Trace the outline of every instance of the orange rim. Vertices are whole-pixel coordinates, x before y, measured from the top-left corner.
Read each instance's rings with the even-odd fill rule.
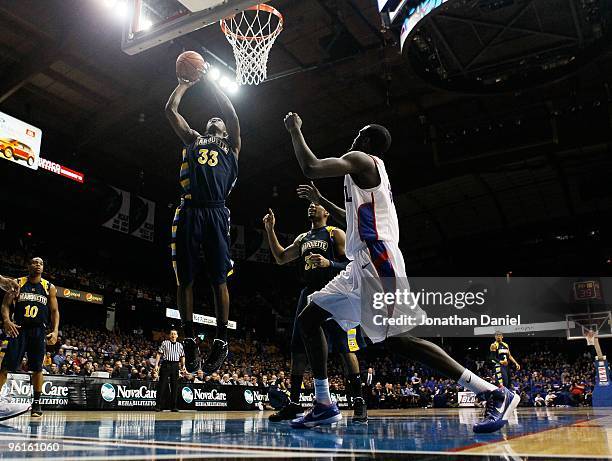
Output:
[[[225,18],[220,21],[221,29],[226,35],[230,35],[239,40],[256,40],[258,41],[267,39],[280,33],[283,29],[284,19],[282,14],[272,6],[265,4],[259,4],[247,8],[244,10],[258,11],[264,11],[276,16],[279,21],[278,25],[274,32],[260,37],[256,36],[247,36],[235,33],[236,32],[231,31],[227,25],[226,20],[233,19],[237,15],[232,15]]]

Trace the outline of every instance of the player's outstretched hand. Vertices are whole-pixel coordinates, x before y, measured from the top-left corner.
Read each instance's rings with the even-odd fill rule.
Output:
[[[19,293],[20,287],[17,281],[13,279],[6,277],[4,277],[0,275],[0,288],[1,288],[6,291],[10,294],[16,297]]]
[[[298,130],[301,129],[302,123],[302,121],[300,117],[297,113],[290,112],[285,116],[284,120],[285,126],[288,131]]]
[[[521,370],[521,367],[517,362],[516,366],[516,370],[519,371]]]
[[[264,216],[263,221],[266,231],[270,232],[270,231],[274,229],[275,225],[275,216],[271,208],[267,214]]]
[[[46,343],[49,345],[55,345],[57,341],[58,337],[58,332],[56,331],[52,331],[52,332],[46,335]]]
[[[310,184],[302,185],[297,186],[297,193],[298,197],[309,201],[318,205],[320,203],[321,195],[320,193],[312,181],[311,180]]]
[[[14,338],[18,336],[19,334],[19,329],[22,328],[18,325],[9,320],[4,322],[4,329],[6,334],[10,337]]]

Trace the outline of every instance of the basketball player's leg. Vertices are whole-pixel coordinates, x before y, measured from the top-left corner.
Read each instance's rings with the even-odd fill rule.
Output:
[[[516,407],[521,398],[504,387],[499,388],[469,370],[457,362],[445,351],[434,343],[421,338],[417,338],[406,334],[401,336],[390,337],[385,342],[390,352],[396,353],[409,359],[417,361],[430,368],[437,371],[454,380],[460,385],[475,393],[484,395],[487,400],[487,410],[485,414],[485,418],[474,426],[474,432],[493,432],[503,427],[509,415]]]
[[[197,209],[180,204],[176,211],[172,227],[172,239],[171,244],[172,262],[177,284],[177,304],[183,324],[185,356],[185,366],[190,373],[196,372],[200,365],[199,352],[194,338],[195,334],[193,319],[193,308],[194,304],[193,287],[199,256],[199,223]]]
[[[344,368],[347,392],[352,404],[353,410],[353,416],[352,421],[356,423],[366,423],[368,419],[367,414],[367,406],[363,396],[359,361],[356,352],[367,347],[359,326],[346,331],[336,322],[331,320],[324,323],[324,329],[328,338],[329,354],[336,353],[340,355]]]
[[[224,208],[208,208],[203,210],[204,216],[203,223],[204,229],[202,242],[206,264],[206,268],[213,291],[217,326],[215,337],[211,350],[202,367],[205,372],[210,373],[220,368],[228,353],[228,325],[230,305],[230,297],[226,279],[233,273],[233,263],[231,259],[231,252],[229,210]]]
[[[31,329],[27,333],[27,342],[26,346],[28,361],[28,367],[32,374],[33,396],[31,415],[34,417],[41,417],[43,413],[41,408],[40,399],[42,392],[43,383],[44,379],[42,371],[42,367],[44,358],[46,341],[44,327]]]
[[[25,338],[22,332],[15,338],[9,338],[4,358],[0,370],[0,393],[7,380],[8,372],[17,372],[25,354]],[[7,397],[0,399],[0,421],[18,416],[30,410],[30,404],[13,403],[9,394]]]
[[[304,288],[301,292],[297,304],[290,346],[291,358],[290,383],[290,392],[289,403],[279,411],[270,416],[269,420],[273,422],[278,422],[286,420],[291,420],[303,414],[303,410],[300,403],[300,393],[303,381],[303,377],[308,363],[308,359],[304,344],[298,324],[298,318],[300,314],[306,306],[308,296],[311,292],[308,288]]]

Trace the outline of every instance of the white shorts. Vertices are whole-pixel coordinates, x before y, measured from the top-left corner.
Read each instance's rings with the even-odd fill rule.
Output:
[[[329,312],[334,320],[346,331],[361,325],[364,332],[374,343],[383,341],[389,336],[402,333],[407,330],[405,326],[398,332],[388,326],[376,325],[372,322],[372,316],[379,312],[368,306],[362,309],[362,286],[365,280],[391,281],[395,288],[409,288],[406,276],[403,256],[398,246],[387,242],[376,242],[376,245],[364,249],[355,254],[355,259],[348,264],[347,268],[332,280],[322,289],[310,295],[309,300]],[[401,312],[394,312],[394,316]]]

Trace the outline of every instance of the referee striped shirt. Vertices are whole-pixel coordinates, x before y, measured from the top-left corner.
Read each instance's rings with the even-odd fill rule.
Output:
[[[178,362],[181,357],[184,357],[184,351],[183,344],[177,341],[173,342],[169,340],[164,340],[160,346],[158,350],[162,357],[162,361],[171,362]]]

